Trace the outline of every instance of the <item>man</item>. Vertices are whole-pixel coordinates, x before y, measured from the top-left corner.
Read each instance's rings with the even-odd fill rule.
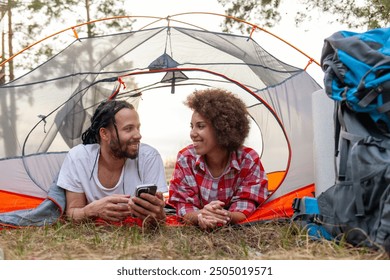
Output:
[[[133,106],[125,101],[110,100],[100,104],[91,119],[91,125],[82,135],[83,144],[78,145],[71,149],[67,155],[61,168],[57,185],[66,190],[66,198],[67,202],[66,213],[69,218],[75,221],[79,221],[89,218],[101,218],[108,221],[121,221],[130,215],[142,219],[149,217],[151,221],[160,221],[165,219],[164,204],[162,193],[167,191],[166,181],[163,163],[160,154],[151,146],[140,143],[141,137],[139,116]],[[140,197],[135,197],[136,186],[147,183],[156,184],[158,188],[157,194],[153,195],[146,193],[141,194]]]

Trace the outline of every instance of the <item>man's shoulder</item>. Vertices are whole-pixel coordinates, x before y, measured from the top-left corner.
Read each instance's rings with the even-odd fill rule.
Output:
[[[157,149],[150,145],[145,143],[141,143],[139,149],[139,154],[142,156],[156,156],[156,155],[160,156],[160,154]]]
[[[89,157],[91,154],[95,154],[98,150],[99,149],[99,145],[97,144],[89,144],[85,145],[83,144],[78,144],[69,150],[69,152],[70,156],[75,157],[81,157],[85,156]]]

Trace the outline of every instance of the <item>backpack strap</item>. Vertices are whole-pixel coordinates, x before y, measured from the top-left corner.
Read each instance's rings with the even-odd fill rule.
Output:
[[[357,105],[364,108],[371,104],[378,96],[384,93],[390,93],[390,66],[389,68],[390,62],[390,56],[383,56],[381,60],[368,71],[364,75],[361,79],[357,87],[357,93],[355,94],[360,100]],[[366,80],[369,74],[375,74],[376,78],[383,81],[376,86],[372,88],[367,92],[366,85]],[[390,102],[385,102],[385,104],[381,106],[377,106],[377,111],[380,113],[387,113],[390,109]]]
[[[360,217],[364,216],[364,207],[362,189],[360,185],[359,168],[359,162],[358,158],[359,148],[361,141],[359,141],[354,144],[351,149],[351,174],[353,187],[355,194],[356,216]]]
[[[360,147],[365,146],[376,146],[380,150],[390,150],[390,143],[381,139],[376,138],[371,136],[364,137],[360,137],[360,140],[356,141],[351,148],[351,176],[353,187],[355,194],[356,212],[356,216],[360,217],[364,216],[365,212],[364,207],[362,189],[360,179],[360,168],[358,156],[360,152]],[[355,140],[359,138],[359,135],[352,138]]]
[[[358,154],[360,145],[366,144],[369,140],[364,137],[350,132],[350,130],[354,132],[355,130],[353,123],[348,112],[344,112],[346,109],[344,104],[339,104],[337,110],[337,119],[340,125],[338,135],[339,141],[335,141],[340,143],[339,166],[338,178],[338,182],[347,180],[345,179],[351,180],[355,195],[356,210],[356,216],[364,216],[364,208],[362,191],[360,186],[359,167]],[[351,178],[346,178],[346,175],[348,163],[348,153],[350,153],[351,163]]]
[[[339,153],[339,143],[341,126],[340,121],[340,116],[341,112],[338,111],[342,110],[340,108],[340,104],[339,102],[335,102],[333,118],[334,120],[334,124],[335,148],[335,157],[337,157]]]
[[[377,110],[380,114],[385,113],[389,111],[390,111],[390,102],[388,101],[383,104],[383,105],[378,107]],[[383,83],[380,87],[381,87],[381,92],[385,93],[386,94],[390,94],[390,80],[387,80],[387,81]]]
[[[336,102],[335,117],[335,148],[336,154],[335,161],[337,156],[339,159],[339,164],[336,163],[335,166],[339,168],[335,174],[338,174],[338,181],[344,181],[346,177],[347,162],[349,142],[347,137],[349,133],[347,134],[346,130],[346,126],[343,115],[343,109],[344,103],[340,104],[341,103]]]
[[[359,106],[363,108],[366,107],[373,101],[381,94],[383,93],[390,92],[390,80],[388,80],[368,91],[362,99],[357,103],[358,105]],[[387,102],[387,104],[380,106],[376,107],[379,113],[384,113],[390,110],[390,106]],[[365,83],[361,82],[358,87],[358,92],[360,91],[364,91]],[[365,77],[362,78],[365,79]]]

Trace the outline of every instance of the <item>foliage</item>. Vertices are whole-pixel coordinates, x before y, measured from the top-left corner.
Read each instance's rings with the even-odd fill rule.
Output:
[[[126,15],[126,11],[120,7],[124,5],[124,0],[86,0],[82,1],[72,0],[65,0],[47,1],[35,0],[28,4],[27,3],[27,8],[31,13],[31,15],[36,15],[37,13],[45,15],[45,19],[44,26],[58,21],[65,23],[70,18],[74,19],[78,22],[84,22],[109,16],[110,17],[121,16]],[[115,27],[116,31],[120,31],[129,26],[128,23],[114,21],[105,23],[103,25],[106,29],[110,27]],[[102,31],[102,29],[93,25],[88,25],[88,37],[94,36],[98,34]],[[69,17],[64,15],[70,13]]]
[[[271,27],[281,20],[281,16],[278,9],[282,0],[263,0],[259,1],[255,0],[217,0],[223,7],[226,7],[225,13],[230,16],[248,21],[252,21],[261,23],[264,27]],[[244,31],[245,27],[250,28],[246,26],[242,23],[238,23],[234,20],[230,18],[226,18],[224,24],[224,32],[231,30],[235,25],[239,30]]]
[[[7,55],[10,56],[14,53],[14,49],[18,51],[27,47],[44,36],[59,31],[57,26],[62,25],[66,28],[71,26],[101,18],[110,17],[125,16],[127,13],[125,9],[125,0],[85,0],[81,1],[73,0],[57,0],[53,1],[43,0],[35,0],[31,1],[10,1],[9,5],[3,7],[8,11],[7,16],[12,18],[12,26],[7,26],[12,35],[8,40],[13,40],[13,49],[9,49]],[[53,42],[49,45],[40,45],[39,49],[35,49],[18,56],[18,60],[15,63],[14,67],[22,72],[32,68],[33,65],[37,65],[45,61],[55,53],[59,52],[59,48],[63,49],[64,44],[69,44],[69,42],[60,41],[59,37],[53,37]],[[84,34],[80,35],[90,37],[105,33],[108,29],[111,32],[119,32],[123,30],[131,30],[132,21],[128,20],[113,20],[109,21],[99,22],[99,24],[92,23],[87,25]]]
[[[296,4],[303,4],[305,8],[297,13],[295,20],[297,25],[309,21],[314,20],[310,13],[316,8],[330,18],[334,18],[334,20],[330,19],[329,22],[335,21],[340,23],[345,24],[351,28],[362,28],[371,29],[381,27],[387,27],[390,22],[390,0],[342,0],[338,1],[326,0],[298,0]],[[226,14],[250,22],[267,27],[272,27],[282,19],[279,11],[285,0],[264,0],[260,1],[252,0],[217,0],[225,9]],[[243,32],[246,26],[242,23],[238,23],[229,18],[224,21],[224,29],[231,30],[234,26]]]
[[[381,27],[387,27],[390,23],[390,0],[366,0],[362,1],[356,0],[347,0],[333,1],[329,0],[325,1],[315,0],[303,0],[304,4],[307,5],[308,11],[312,9],[317,8],[329,15],[330,14],[336,15],[336,21],[342,24],[346,24],[350,28],[364,28],[368,30]],[[310,20],[312,19],[309,14],[300,14],[302,20],[306,19]]]

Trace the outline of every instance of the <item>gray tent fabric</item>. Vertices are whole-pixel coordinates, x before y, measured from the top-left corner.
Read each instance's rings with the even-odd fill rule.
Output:
[[[79,37],[45,62],[24,75],[6,84],[0,85],[0,97],[2,108],[15,108],[2,111],[0,130],[0,195],[6,203],[0,206],[0,212],[7,212],[13,205],[12,196],[40,198],[46,198],[48,190],[62,163],[65,153],[73,146],[81,142],[81,132],[90,125],[90,117],[100,102],[112,98],[122,99],[135,104],[143,124],[143,140],[163,153],[167,162],[176,155],[178,149],[189,141],[187,116],[181,101],[193,91],[211,87],[220,88],[233,92],[244,101],[251,116],[252,146],[257,150],[267,173],[273,182],[271,195],[261,209],[275,217],[289,215],[292,211],[290,202],[277,204],[284,195],[288,201],[291,195],[313,194],[314,184],[312,105],[312,94],[322,88],[303,68],[291,65],[275,57],[259,44],[254,37],[209,31],[192,25],[183,28],[181,20],[177,27],[172,21],[166,22],[161,26],[143,24],[141,29],[90,37]],[[175,123],[175,129],[171,134],[161,130],[168,123]],[[32,214],[49,205],[45,203],[36,210],[31,209]],[[308,67],[309,57],[305,56],[303,60]]]
[[[50,225],[55,223],[61,217],[65,210],[66,203],[65,190],[57,186],[57,180],[55,180],[51,186],[47,197],[42,203],[35,208],[31,209],[14,211],[0,214],[0,225],[4,227],[8,226],[13,227],[38,226]]]

